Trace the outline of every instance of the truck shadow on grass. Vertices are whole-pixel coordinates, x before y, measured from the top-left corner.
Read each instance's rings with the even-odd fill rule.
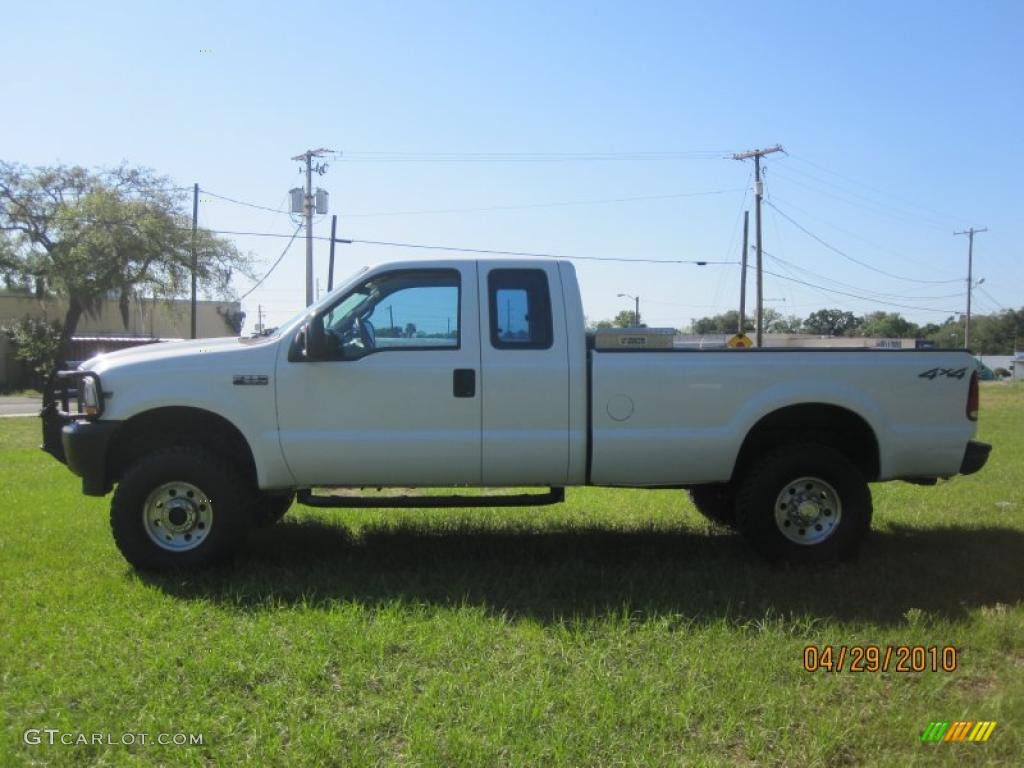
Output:
[[[309,520],[284,523],[254,534],[234,565],[205,573],[139,576],[167,593],[185,599],[208,599],[249,612],[295,603],[326,610],[339,601],[354,601],[371,607],[396,601],[439,606],[478,606],[490,613],[552,621],[623,613],[624,607],[641,618],[667,615],[704,622],[724,619],[740,622],[764,620],[766,614],[901,624],[914,609],[942,618],[960,618],[976,607],[1015,603],[1024,598],[1020,567],[1024,559],[1024,533],[1008,528],[890,528],[874,532],[858,560],[835,565],[792,566],[762,562],[737,535],[683,529],[628,531],[594,527],[529,532],[459,525],[448,527],[404,525],[365,528],[357,539],[346,528]]]

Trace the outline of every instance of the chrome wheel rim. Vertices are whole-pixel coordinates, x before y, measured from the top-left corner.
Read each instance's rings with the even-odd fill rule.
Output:
[[[206,540],[212,527],[213,509],[209,497],[195,485],[180,480],[160,485],[148,495],[143,508],[143,525],[149,538],[160,548],[172,552],[183,552],[196,548]]]
[[[841,519],[842,510],[840,498],[834,487],[822,479],[814,477],[801,477],[787,483],[777,497],[774,509],[775,521],[778,529],[786,539],[800,545],[817,545],[831,537],[837,529]]]

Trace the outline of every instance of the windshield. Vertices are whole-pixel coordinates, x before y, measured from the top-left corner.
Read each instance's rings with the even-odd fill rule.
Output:
[[[249,342],[254,341],[276,339],[287,329],[291,328],[299,323],[313,311],[322,306],[327,305],[334,301],[343,288],[351,283],[360,275],[368,271],[369,266],[363,266],[342,280],[338,281],[338,286],[321,298],[315,305],[304,308],[276,327],[272,332],[260,336],[243,338],[240,340]],[[341,304],[348,305],[348,298]]]
[[[324,317],[324,324],[325,330],[339,330],[350,315],[357,315],[363,307],[375,298],[374,283],[371,281],[361,286],[347,296],[328,313]]]

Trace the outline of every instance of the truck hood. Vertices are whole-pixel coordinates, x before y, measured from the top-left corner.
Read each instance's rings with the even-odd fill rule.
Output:
[[[91,370],[101,374],[105,370],[143,363],[165,361],[169,363],[182,362],[203,357],[211,353],[221,353],[233,350],[243,350],[248,346],[237,337],[222,337],[174,342],[156,342],[98,355],[82,363],[80,370]],[[254,346],[263,346],[258,341]]]

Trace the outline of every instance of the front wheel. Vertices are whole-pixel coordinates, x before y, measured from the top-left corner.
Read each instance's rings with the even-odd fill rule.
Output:
[[[249,512],[253,499],[247,483],[235,467],[218,456],[196,446],[175,446],[156,451],[139,459],[127,469],[116,490],[111,504],[110,523],[115,542],[125,558],[138,569],[163,570],[178,568],[197,568],[223,561],[232,555],[243,541],[248,528]]]
[[[872,514],[872,502],[869,487],[860,469],[844,455],[825,445],[808,443],[787,446],[777,449],[754,461],[745,472],[737,488],[736,515],[740,531],[765,556],[799,562],[844,559],[854,556],[869,532]]]

